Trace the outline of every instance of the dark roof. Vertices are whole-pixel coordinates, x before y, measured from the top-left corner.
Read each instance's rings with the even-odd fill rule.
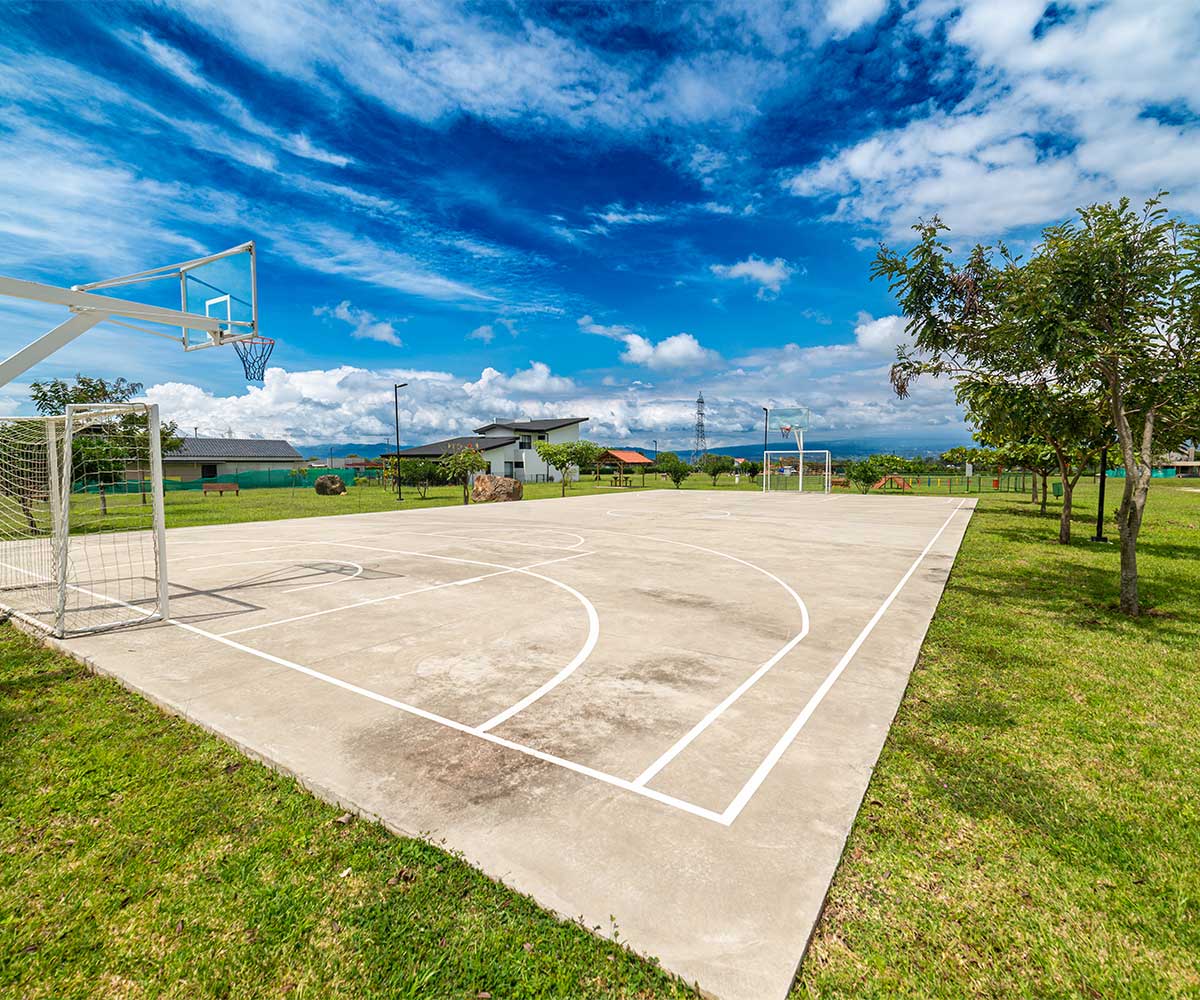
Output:
[[[163,455],[165,461],[181,461],[201,459],[240,460],[283,460],[299,461],[303,458],[286,440],[191,437],[183,439],[179,447]]]
[[[568,417],[525,421],[497,421],[475,429],[476,434],[483,434],[494,429],[501,429],[526,432],[544,432],[587,421],[589,418]]]
[[[481,451],[493,450],[513,443],[518,439],[512,436],[504,437],[462,436],[400,450],[399,455],[403,458],[440,458],[450,451],[467,447],[474,447]],[[394,457],[396,453],[392,452],[379,456],[383,458]]]

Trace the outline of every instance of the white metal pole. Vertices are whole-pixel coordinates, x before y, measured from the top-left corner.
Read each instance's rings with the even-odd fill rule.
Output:
[[[159,615],[165,621],[169,616],[169,583],[167,573],[167,557],[165,533],[164,490],[161,447],[159,409],[157,404],[150,404],[147,408],[147,416],[152,486],[153,524],[158,590]]]
[[[0,386],[6,385],[105,319],[107,315],[88,312],[76,314],[0,363]]]
[[[57,587],[55,615],[55,634],[61,637],[65,634],[65,621],[70,532],[70,501],[73,471],[72,451],[73,443],[73,405],[68,405],[65,414],[58,488],[60,489],[59,510],[56,576],[55,582]]]

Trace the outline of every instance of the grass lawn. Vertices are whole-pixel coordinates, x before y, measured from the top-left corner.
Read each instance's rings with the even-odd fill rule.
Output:
[[[1073,546],[1054,545],[1055,516],[1041,518],[1026,500],[983,495],[850,839],[793,996],[798,997],[1200,997],[1200,555],[1200,492],[1157,480],[1151,491],[1139,562],[1149,616],[1132,621],[1116,612],[1116,548],[1083,541],[1094,532],[1095,490],[1089,483],[1078,496]]]
[[[1056,506],[1043,518],[1024,496],[984,493],[872,783],[793,994],[797,997],[1200,997],[1200,492],[1154,483],[1142,544],[1143,600],[1152,613],[1133,622],[1116,613],[1116,547],[1091,545],[1095,498],[1089,484],[1077,493],[1076,544],[1058,547]],[[336,811],[190,725],[172,718],[4,626],[0,639],[0,994],[27,997],[650,997],[691,995],[654,966],[572,924],[561,922],[437,848],[358,821],[339,824]],[[167,507],[170,525],[395,508],[395,500],[376,486],[341,499],[267,489],[224,498],[173,494]],[[424,504],[455,502],[446,490]],[[587,480],[568,495],[595,491]]]

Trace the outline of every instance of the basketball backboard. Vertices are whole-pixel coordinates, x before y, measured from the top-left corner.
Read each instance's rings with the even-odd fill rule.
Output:
[[[119,277],[73,286],[74,291],[103,294],[119,289],[122,302],[133,302],[219,321],[219,328],[214,330],[211,323],[203,323],[194,328],[181,322],[179,339],[186,351],[197,350],[258,336],[258,320],[255,246],[252,241],[221,252],[166,266]]]
[[[775,433],[782,439],[799,439],[809,427],[810,419],[810,408],[799,406],[793,407],[773,407],[768,409],[768,425],[771,431]]]

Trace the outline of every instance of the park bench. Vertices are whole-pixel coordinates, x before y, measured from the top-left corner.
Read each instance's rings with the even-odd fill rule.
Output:
[[[202,494],[215,493],[219,495],[232,491],[235,495],[240,495],[239,486],[237,483],[229,483],[207,482],[202,484]]]

